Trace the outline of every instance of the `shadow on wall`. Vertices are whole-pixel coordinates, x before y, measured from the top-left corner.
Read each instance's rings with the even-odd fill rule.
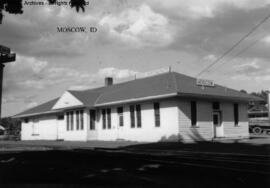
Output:
[[[192,129],[191,128],[191,133],[188,134],[189,138],[188,139],[184,139],[184,137],[180,134],[173,134],[169,136],[162,136],[160,140],[158,141],[161,142],[182,142],[187,141],[196,142],[200,142],[207,141],[199,132],[196,128]]]
[[[189,138],[193,141],[195,142],[202,141],[206,141],[206,139],[199,133],[197,128],[193,128],[195,129],[191,129],[191,133],[188,134]]]

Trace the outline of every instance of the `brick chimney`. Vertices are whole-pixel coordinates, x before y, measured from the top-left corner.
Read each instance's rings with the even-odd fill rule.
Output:
[[[113,85],[113,78],[111,77],[106,77],[105,80],[105,85],[106,87],[109,86]]]

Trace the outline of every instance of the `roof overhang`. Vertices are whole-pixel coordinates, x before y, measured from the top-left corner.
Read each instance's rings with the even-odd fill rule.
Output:
[[[11,117],[16,119],[17,118],[24,118],[34,116],[46,115],[60,113],[64,111],[60,110],[52,110],[54,111],[50,111],[35,113],[31,113],[29,114],[17,115]]]
[[[252,96],[250,98],[248,97],[244,97],[230,96],[214,95],[201,94],[187,93],[179,93],[179,97],[191,97],[203,99],[214,100],[222,100],[226,101],[241,102],[257,101],[261,101],[260,100],[259,98],[256,98]]]
[[[95,107],[99,107],[112,105],[116,105],[126,103],[140,102],[150,100],[160,99],[172,97],[178,96],[178,93],[170,93],[166,94],[152,96],[136,98],[133,98],[125,100],[121,100],[117,101],[109,102],[97,104],[96,103]]]

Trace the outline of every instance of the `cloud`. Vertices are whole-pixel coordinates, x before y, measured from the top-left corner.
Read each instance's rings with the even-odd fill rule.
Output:
[[[119,69],[112,67],[108,67],[106,68],[100,69],[97,74],[99,78],[100,77],[103,77],[101,78],[108,77],[113,77],[117,79],[124,79],[130,77],[135,77],[133,76],[139,72],[137,72],[132,70],[126,69]]]
[[[225,5],[216,11],[214,16],[210,18],[203,17],[203,18],[197,20],[189,19],[182,19],[178,17],[175,22],[183,25],[181,31],[177,33],[177,36],[174,41],[169,47],[173,50],[184,51],[190,54],[202,57],[212,54],[218,57],[220,56],[229,49],[238,41],[260,21],[268,14],[270,5],[261,8],[248,10],[242,9],[232,6]],[[270,29],[268,24],[264,24],[247,38],[236,48],[229,54],[226,57],[232,56],[253,43],[262,37],[264,33]],[[269,49],[261,42],[257,43],[245,52],[239,55],[240,57],[259,58],[270,58]]]
[[[44,70],[48,65],[48,62],[43,60],[38,59],[34,57],[30,57],[19,55],[17,55],[16,61],[11,64],[11,67],[13,71],[15,71],[19,72],[25,70],[30,70],[34,73],[37,74]]]
[[[266,37],[261,40],[268,45],[270,44],[270,35],[266,36]]]
[[[250,62],[246,63],[244,63],[239,65],[235,65],[234,67],[237,73],[242,74],[250,75],[258,72],[262,70],[262,68],[259,64],[258,59],[255,59]]]
[[[242,62],[245,62],[238,65],[236,65],[233,67],[235,71],[234,72],[232,78],[234,80],[254,80],[259,82],[260,81],[270,81],[270,75],[269,77],[270,71],[270,67],[268,68],[267,69],[268,62],[262,59],[242,59]],[[239,58],[237,61],[239,62]]]
[[[29,80],[41,80],[44,72],[47,68],[49,64],[48,61],[47,61],[40,59],[34,57],[24,56],[17,54],[17,59],[16,61],[9,64],[5,67],[3,83],[3,92],[4,94],[8,93],[12,93],[24,90],[24,84],[21,83],[29,84]]]
[[[31,108],[37,106],[39,104],[36,102],[32,102],[28,104],[26,108]]]
[[[21,86],[21,87],[39,89],[43,89],[57,85],[71,83],[69,84],[83,82],[90,78],[90,74],[80,72],[78,70],[66,67],[52,67],[47,69],[38,76],[40,77],[30,77],[26,80],[16,82]]]
[[[148,0],[147,3],[151,4],[157,7],[159,7],[159,9],[164,9],[171,12],[171,14],[177,15],[177,16],[189,18],[194,19],[209,18],[214,17],[217,11],[217,10],[222,9],[223,6],[230,6],[234,7],[238,9],[247,10],[257,9],[266,6],[270,4],[270,0],[255,0],[257,1],[251,0],[187,0],[168,0],[166,1],[162,0],[158,0],[154,1]]]
[[[173,32],[170,26],[168,19],[164,16],[160,14],[156,13],[146,4],[143,4],[137,8],[131,8],[124,10],[118,14],[112,15],[114,14],[107,15],[100,20],[99,24],[103,27],[108,31],[110,36],[116,40],[119,40],[131,46],[141,47],[146,46],[165,46],[171,43],[173,39]]]
[[[102,83],[105,77],[113,77],[118,80],[127,79],[125,78],[133,77],[138,72],[127,69],[120,69],[112,67],[103,68],[98,70],[97,73],[87,73],[87,72],[74,69],[66,67],[51,67],[43,71],[40,75],[40,77],[29,77],[29,79],[21,80],[17,80],[17,85],[21,87],[31,89],[29,88],[41,90],[52,87],[58,85],[66,85],[69,89],[76,90],[80,90],[89,88],[97,86]]]
[[[15,93],[8,95],[3,97],[3,104],[12,103],[23,103],[27,104],[32,103],[35,98],[38,96],[36,95],[22,96],[17,94],[13,94]]]
[[[97,21],[97,17],[90,12],[82,13],[78,13],[73,9],[72,9],[67,6],[29,6],[25,6],[23,15],[17,15],[5,14],[4,22],[1,26],[0,34],[3,39],[3,43],[11,47],[16,52],[26,56],[45,57],[63,56],[76,57],[84,54],[86,46],[90,45],[89,41],[90,39],[88,33],[61,33],[57,32],[57,27],[67,27],[71,26],[86,27],[96,26]],[[92,35],[91,35],[92,39],[96,38]]]
[[[206,61],[208,61],[212,62],[218,58],[213,54],[210,54],[202,58]]]

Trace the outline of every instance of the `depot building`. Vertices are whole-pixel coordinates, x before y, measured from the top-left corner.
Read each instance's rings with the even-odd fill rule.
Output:
[[[249,136],[248,127],[247,105],[250,100],[258,100],[258,98],[229,88],[218,85],[206,80],[199,80],[179,73],[167,71],[169,72],[116,84],[113,84],[113,78],[105,78],[105,86],[103,87],[81,91],[77,91],[67,90],[62,96],[18,114],[13,118],[18,118],[22,120],[21,129],[21,140],[56,140],[79,141],[99,140],[110,141],[120,140],[141,141],[151,142],[156,141],[166,141],[177,140],[181,141],[200,140],[211,140],[217,138],[241,138]]]

